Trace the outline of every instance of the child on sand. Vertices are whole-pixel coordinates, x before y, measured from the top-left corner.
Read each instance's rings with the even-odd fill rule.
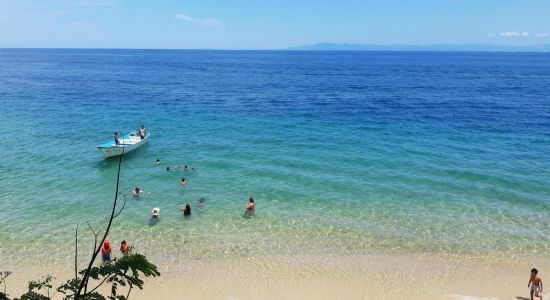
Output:
[[[528,283],[528,287],[530,287],[530,294],[531,300],[533,300],[533,296],[538,297],[542,300],[543,299],[542,294],[543,288],[543,284],[541,280],[538,276],[538,271],[536,268],[532,268],[534,269],[531,269],[531,274],[530,279]]]

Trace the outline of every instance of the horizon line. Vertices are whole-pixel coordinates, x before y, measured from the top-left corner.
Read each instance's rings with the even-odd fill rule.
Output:
[[[319,44],[313,44],[315,45],[300,46],[284,48],[264,49],[245,49],[203,48],[131,48],[122,47],[118,48],[114,47],[0,47],[0,50],[135,50],[178,51],[253,51],[264,52],[268,51],[287,52],[476,52],[480,53],[487,52],[524,53],[548,53],[550,50],[523,50],[520,48],[541,46],[542,45],[520,46],[499,45],[483,44],[429,44],[423,45],[401,44],[386,45],[364,44],[370,46],[379,46],[383,47],[398,46],[426,47],[433,46],[457,46],[478,45],[498,47],[514,47],[518,50],[511,49],[477,50],[467,50],[463,49],[459,50],[447,49],[299,49],[312,46]],[[354,45],[362,45],[360,44],[351,44]]]

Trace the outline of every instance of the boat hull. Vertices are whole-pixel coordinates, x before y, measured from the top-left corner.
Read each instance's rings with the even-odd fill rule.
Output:
[[[114,142],[110,142],[96,148],[103,154],[105,158],[113,157],[128,153],[137,149],[149,142],[150,133],[149,135],[148,133],[144,139],[142,139],[138,136],[133,135],[129,134],[120,139],[121,143],[117,145],[114,144]]]

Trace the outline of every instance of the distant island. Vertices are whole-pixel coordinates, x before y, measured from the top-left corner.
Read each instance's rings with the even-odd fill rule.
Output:
[[[503,52],[550,52],[550,44],[545,44],[526,46],[495,45],[485,44],[442,44],[420,45],[393,44],[389,45],[362,44],[342,43],[319,43],[317,44],[300,46],[287,48],[286,50],[322,51],[480,51]]]

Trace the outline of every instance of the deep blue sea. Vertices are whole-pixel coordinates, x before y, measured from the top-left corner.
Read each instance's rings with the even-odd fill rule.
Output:
[[[174,261],[176,257],[205,258],[243,256],[253,253],[268,255],[315,253],[425,252],[463,255],[513,257],[550,251],[550,53],[387,52],[212,51],[140,50],[58,50],[0,49],[0,258],[11,267],[40,262],[70,262],[75,225],[104,227],[114,193],[117,160],[104,158],[95,147],[112,139],[113,132],[129,133],[143,123],[151,134],[150,144],[124,157],[121,186],[126,194],[138,185],[147,193],[139,200],[128,198],[124,212],[116,221],[110,239],[117,243],[124,238],[156,260]],[[250,196],[256,198],[256,215],[251,218],[242,218],[245,206]],[[161,207],[161,221],[155,224],[148,222],[152,207]],[[187,202],[193,206],[193,216],[186,220],[178,209]],[[188,164],[198,170],[166,172],[165,167]],[[199,197],[208,199],[203,210],[197,207]],[[183,190],[178,184],[183,176],[190,182]],[[89,233],[83,233],[83,243],[89,242]]]

